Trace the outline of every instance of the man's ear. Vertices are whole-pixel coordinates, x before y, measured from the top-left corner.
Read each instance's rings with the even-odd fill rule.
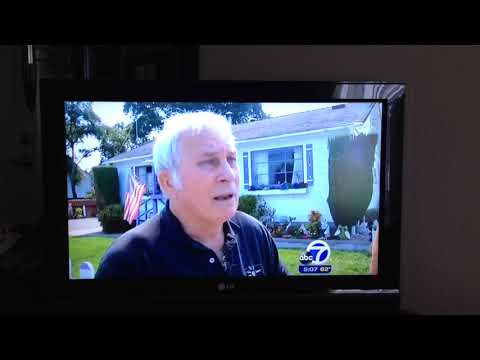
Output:
[[[171,175],[168,171],[162,171],[158,174],[157,178],[161,188],[166,194],[170,199],[174,193],[176,189],[173,182]]]

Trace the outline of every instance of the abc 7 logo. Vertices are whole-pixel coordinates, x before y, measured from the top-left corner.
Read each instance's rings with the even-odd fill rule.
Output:
[[[326,242],[320,241],[316,241],[313,243],[309,244],[306,251],[302,253],[299,257],[299,261],[304,265],[308,265],[310,264],[315,265],[319,265],[325,263],[329,259],[330,255],[330,248]]]
[[[303,265],[307,265],[312,263],[314,258],[313,259],[313,255],[309,251],[305,251],[299,256],[299,260]]]

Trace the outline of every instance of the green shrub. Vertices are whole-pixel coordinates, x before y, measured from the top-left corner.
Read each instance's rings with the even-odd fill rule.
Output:
[[[274,217],[276,210],[269,206],[267,202],[263,199],[259,199],[261,200],[257,202],[256,215],[255,217],[266,226],[266,227],[271,233],[274,229]]]
[[[100,211],[99,212],[98,218],[101,224],[102,224],[107,221],[118,220],[123,219],[123,210],[120,204],[112,204],[114,205],[109,205]]]
[[[292,236],[295,237],[299,235],[299,225],[293,224],[292,224],[288,227],[287,232],[287,234]]]
[[[98,218],[102,226],[105,233],[114,233],[127,231],[131,227],[123,218],[123,209],[120,204],[114,204],[107,206],[98,213]]]
[[[317,238],[324,235],[323,234],[323,233],[320,222],[322,217],[320,212],[312,210],[308,217],[309,221],[309,222],[306,227],[312,238]]]
[[[96,196],[96,200],[97,208],[100,212],[105,207],[109,205],[116,204],[120,204],[118,175],[117,168],[112,166],[100,166],[96,167],[93,167],[92,170],[94,177],[94,188]]]
[[[274,229],[274,215],[276,210],[270,207],[265,200],[253,195],[242,195],[239,199],[239,203],[238,210],[242,211],[254,217],[261,222],[272,232]]]
[[[253,195],[244,195],[240,196],[239,201],[238,210],[248,214],[252,216],[256,217],[257,199],[257,197]]]

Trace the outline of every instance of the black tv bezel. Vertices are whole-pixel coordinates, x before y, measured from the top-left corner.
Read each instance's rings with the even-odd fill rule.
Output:
[[[42,288],[50,295],[73,298],[93,296],[127,296],[208,295],[228,292],[239,295],[322,293],[340,289],[399,289],[400,265],[402,156],[403,150],[403,112],[406,86],[402,83],[372,82],[305,81],[90,81],[64,80],[41,80],[40,87],[43,159],[47,230],[47,267]],[[68,236],[67,193],[57,189],[66,189],[65,127],[64,116],[64,101],[193,101],[290,102],[363,102],[367,100],[377,101],[383,104],[380,197],[380,231],[378,275],[292,276],[285,279],[260,278],[220,279],[166,279],[134,281],[70,280],[68,272]],[[393,99],[387,95],[376,95],[364,96],[334,95],[336,90],[345,85],[349,86],[353,93],[367,85],[381,85],[395,89],[396,95]],[[389,190],[385,190],[388,176]],[[386,194],[390,198],[386,204]]]

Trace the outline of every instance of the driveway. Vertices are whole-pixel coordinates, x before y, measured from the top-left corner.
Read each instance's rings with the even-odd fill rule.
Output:
[[[102,227],[97,218],[95,216],[90,218],[74,219],[68,219],[68,226],[69,236],[78,236],[89,235],[89,234],[102,232]]]

